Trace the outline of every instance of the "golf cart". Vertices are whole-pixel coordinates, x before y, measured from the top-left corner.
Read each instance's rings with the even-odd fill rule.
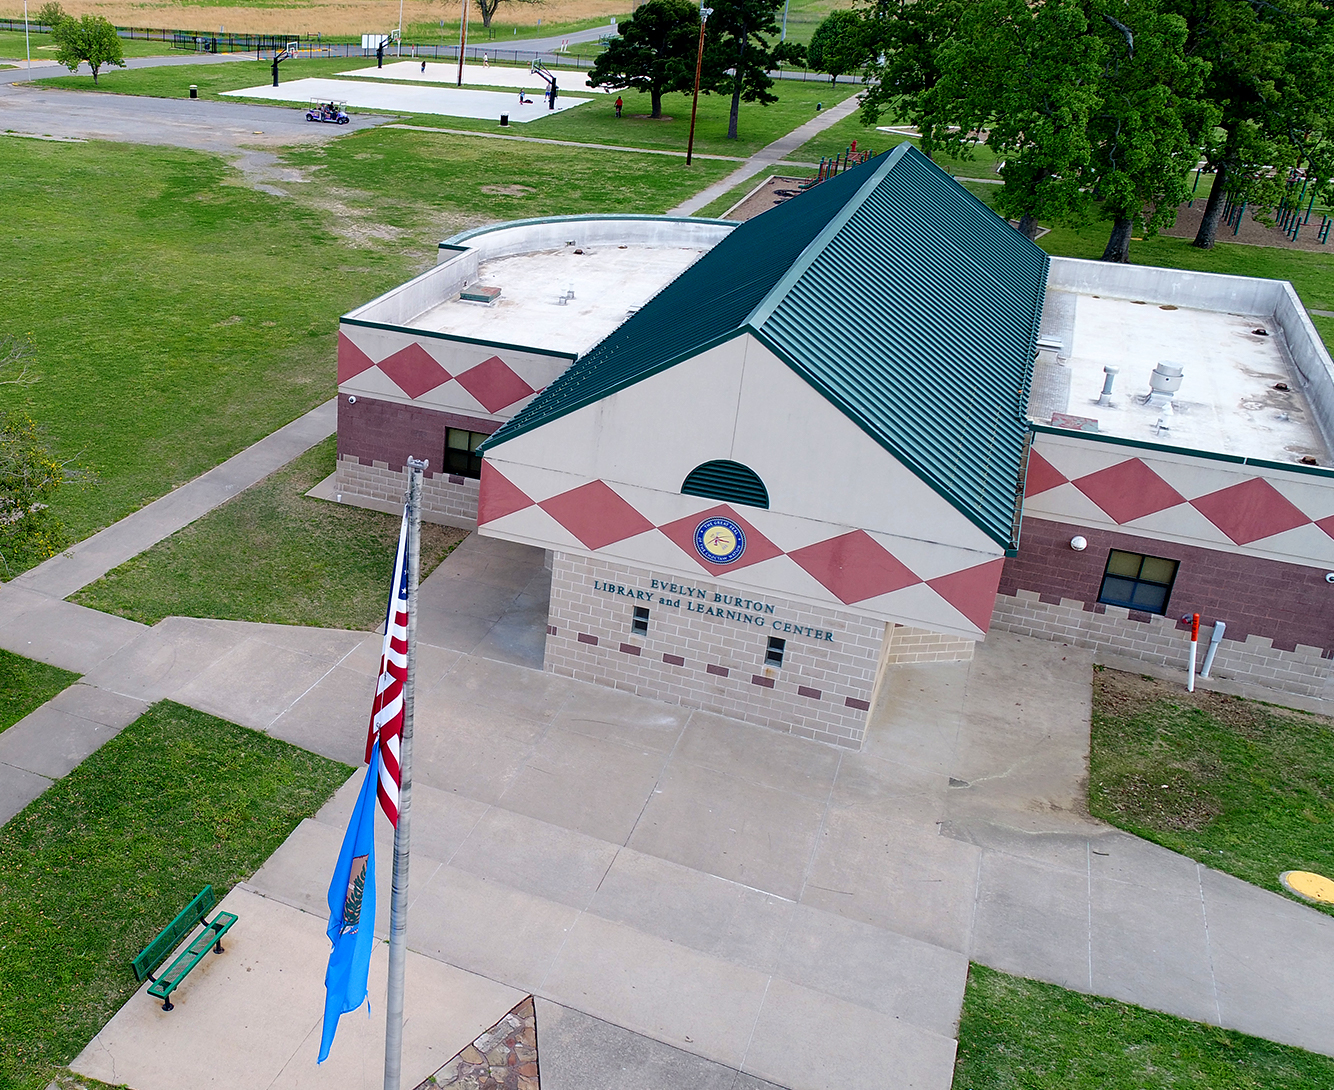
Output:
[[[348,124],[350,119],[345,109],[347,101],[332,101],[312,100],[306,115],[307,121],[340,124]]]

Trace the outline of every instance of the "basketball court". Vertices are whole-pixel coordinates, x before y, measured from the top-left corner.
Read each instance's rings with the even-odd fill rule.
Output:
[[[346,103],[347,107],[406,113],[498,120],[501,114],[508,114],[511,122],[522,123],[532,121],[551,113],[540,93],[529,93],[528,102],[521,106],[518,93],[397,84],[378,84],[354,80],[307,78],[284,83],[280,87],[260,86],[225,92],[226,96],[305,104],[321,101]],[[589,99],[558,95],[555,111],[560,112],[580,105]]]
[[[458,62],[426,62],[424,71],[420,60],[406,60],[388,63],[382,68],[371,67],[338,73],[340,77],[379,79],[455,86],[458,79]],[[522,67],[485,66],[465,63],[463,73],[463,83],[470,86],[521,88],[543,92],[547,82],[540,76]],[[560,89],[570,88],[585,93],[595,90],[589,87],[587,74],[581,71],[554,70],[552,74],[556,77]]]

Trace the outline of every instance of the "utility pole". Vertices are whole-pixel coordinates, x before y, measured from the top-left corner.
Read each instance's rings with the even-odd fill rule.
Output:
[[[429,463],[409,457],[408,532],[406,555],[408,578],[407,664],[403,693],[403,722],[400,738],[400,776],[397,824],[395,828],[389,949],[384,1079],[384,1090],[400,1090],[402,1051],[410,838],[410,808],[415,688],[416,631],[420,561],[421,498],[423,474]]]
[[[695,129],[697,108],[702,70],[702,63],[705,35],[705,29],[708,17],[712,14],[713,9],[701,7],[700,12],[700,31],[697,58],[697,65],[694,84],[694,93],[686,162],[687,166],[691,165],[693,152],[693,141]]]
[[[465,56],[468,9],[468,0],[462,0],[462,7],[460,37],[458,72],[457,86],[461,88]]]

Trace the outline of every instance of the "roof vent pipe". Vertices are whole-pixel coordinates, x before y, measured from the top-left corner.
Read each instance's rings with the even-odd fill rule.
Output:
[[[1108,365],[1103,368],[1105,375],[1104,384],[1098,401],[1098,405],[1107,406],[1111,405],[1111,395],[1115,378],[1119,372],[1119,367]]]

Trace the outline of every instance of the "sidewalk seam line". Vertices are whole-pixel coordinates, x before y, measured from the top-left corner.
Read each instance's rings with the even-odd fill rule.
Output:
[[[1197,887],[1199,891],[1206,951],[1210,972],[1210,979],[1218,1025],[1222,1027],[1221,1005],[1218,994],[1218,990],[1207,915],[1207,910],[1202,881],[1202,865],[1196,862],[1197,878]]]
[[[1093,980],[1093,946],[1092,923],[1092,883],[1091,860],[1091,841],[1086,840],[1087,915],[1088,957],[1088,988],[1090,993],[1094,993]]]

